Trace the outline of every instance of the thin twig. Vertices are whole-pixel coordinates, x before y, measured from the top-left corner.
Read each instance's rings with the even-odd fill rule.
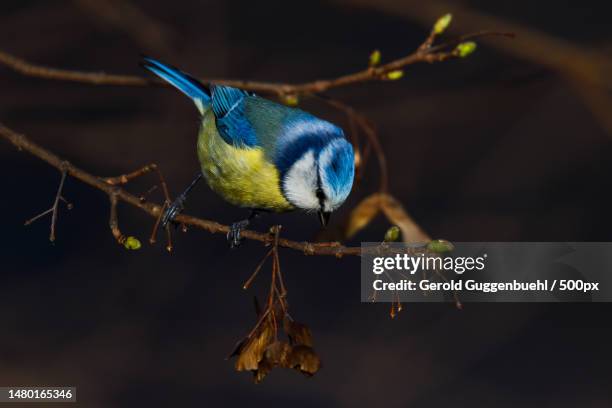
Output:
[[[109,225],[110,229],[113,236],[120,245],[124,245],[126,238],[121,231],[119,227],[118,220],[117,210],[118,200],[118,192],[110,192],[109,197],[110,204]]]
[[[52,215],[49,241],[54,242],[56,237],[55,232],[58,215],[58,208],[64,184],[66,179],[67,173],[66,168],[67,162],[63,162],[61,170],[61,178],[60,182],[55,198],[52,208]]]
[[[150,164],[146,165],[141,168],[129,173],[114,177],[107,177],[103,180],[108,184],[113,185],[125,185],[130,181],[140,177],[153,171],[158,169],[155,163]]]
[[[62,192],[66,178],[67,174],[66,167],[67,163],[63,162],[60,166],[61,173],[61,177],[60,181],[52,206],[48,209],[37,215],[25,221],[23,225],[27,226],[38,220],[46,215],[51,214],[50,234],[49,239],[52,242],[54,242],[56,237],[55,231],[58,217],[59,205],[60,201],[64,202],[69,210],[73,207],[71,203],[66,200],[62,195]]]
[[[149,240],[150,245],[151,244],[155,244],[157,242],[156,239],[158,229],[160,224],[161,224],[161,220],[164,213],[168,207],[168,203],[164,202],[160,211],[156,218]]]
[[[53,208],[49,208],[41,213],[29,219],[24,222],[24,226],[27,226],[32,224],[32,223],[45,216],[52,212],[53,212]]]
[[[264,257],[257,266],[255,270],[252,274],[243,285],[243,289],[248,289],[252,283],[256,276],[257,276],[267,260],[269,258],[273,251],[273,249],[272,249],[268,251]]]
[[[273,256],[272,272],[271,281],[271,285],[268,302],[268,308],[272,308],[274,299],[274,293],[276,286],[276,280],[278,269],[278,262],[277,264],[278,254],[279,237],[281,226],[277,225],[272,227],[270,231],[273,235],[273,248],[272,246]]]
[[[148,196],[158,188],[158,186],[156,185],[154,185],[146,191],[141,195],[140,194],[139,198],[141,201],[142,202],[146,202]]]
[[[463,29],[470,30],[477,30],[484,27],[494,27],[498,30],[510,33],[517,33],[517,41],[491,41],[488,37],[481,40],[500,50],[523,59],[549,68],[599,87],[609,92],[612,88],[612,78],[610,71],[612,64],[612,58],[598,51],[587,42],[583,44],[577,44],[552,35],[538,29],[522,25],[513,21],[479,11],[470,7],[470,2],[465,2],[442,0],[414,1],[379,1],[373,2],[369,0],[336,0],[342,3],[349,3],[352,7],[363,6],[369,9],[391,14],[400,18],[405,18],[429,25],[431,20],[444,13],[452,11],[454,20],[460,22]]]
[[[432,63],[457,58],[455,53],[445,51],[459,40],[452,40],[434,47],[423,49],[419,46],[416,51],[403,57],[376,67],[371,67],[349,74],[344,75],[331,79],[318,80],[297,84],[263,82],[253,81],[220,79],[202,78],[201,81],[205,83],[215,83],[267,94],[274,94],[280,97],[291,95],[322,93],[331,89],[357,83],[378,80],[387,80],[388,73],[416,63]],[[107,74],[103,72],[86,72],[52,68],[34,64],[6,52],[0,51],[0,63],[23,75],[55,80],[59,80],[101,85],[132,86],[146,86],[158,85],[168,86],[164,81],[135,76]],[[480,31],[461,37],[461,39],[471,39],[489,36],[512,36],[512,34],[492,31]],[[429,41],[431,34],[425,41]]]
[[[113,186],[124,185],[133,180],[140,177],[153,172],[157,173],[164,197],[163,209],[155,222],[149,241],[152,244],[156,242],[156,237],[163,211],[169,206],[171,202],[168,187],[161,171],[156,163],[151,163],[141,168],[126,174],[114,177],[107,177],[103,180],[108,184]],[[166,225],[165,229],[167,237],[167,243],[166,248],[169,253],[173,249],[170,225]],[[144,201],[141,196],[140,201]]]

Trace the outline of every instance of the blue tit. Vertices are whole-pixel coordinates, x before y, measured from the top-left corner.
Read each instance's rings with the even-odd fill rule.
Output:
[[[325,226],[331,213],[343,203],[351,191],[354,177],[354,150],[339,127],[301,110],[273,102],[241,89],[215,84],[205,86],[193,77],[177,69],[150,58],[144,58],[143,66],[191,98],[201,115],[201,125],[197,142],[197,151],[201,167],[201,173],[185,192],[181,194],[164,215],[164,223],[171,221],[182,209],[187,194],[202,175],[212,189],[231,204],[253,210],[281,212],[297,209],[318,212],[321,223]],[[240,237],[240,230],[248,225],[248,220],[233,224],[228,238],[231,244],[238,245]]]

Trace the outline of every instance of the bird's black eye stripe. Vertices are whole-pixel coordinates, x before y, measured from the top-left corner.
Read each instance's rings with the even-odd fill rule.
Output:
[[[321,188],[318,188],[316,191],[316,195],[319,200],[321,201],[325,199],[325,194]]]
[[[317,173],[317,189],[315,193],[317,198],[318,198],[319,204],[322,210],[324,207],[324,202],[326,198],[326,196],[321,186],[322,182],[321,183],[321,178],[319,173]]]
[[[322,208],[323,206],[323,204],[326,198],[325,194],[321,188],[318,188],[316,191],[316,196],[318,199],[321,206]]]

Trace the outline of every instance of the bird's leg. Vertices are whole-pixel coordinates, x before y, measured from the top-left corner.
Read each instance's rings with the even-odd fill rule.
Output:
[[[240,246],[242,240],[240,235],[242,230],[246,229],[252,220],[258,216],[259,212],[256,210],[251,210],[248,218],[231,224],[227,237],[230,247],[233,248]]]
[[[189,186],[183,191],[165,211],[162,217],[161,223],[164,228],[169,222],[173,222],[176,216],[182,212],[184,208],[184,204],[186,200],[188,195],[197,183],[203,176],[201,172],[199,172]]]

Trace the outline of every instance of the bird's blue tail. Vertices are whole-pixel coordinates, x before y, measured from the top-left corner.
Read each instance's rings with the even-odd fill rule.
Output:
[[[160,62],[152,58],[147,57],[143,57],[143,61],[142,66],[155,74],[172,85],[191,98],[201,112],[210,105],[211,99],[209,90],[199,81],[190,75],[181,71],[178,69]]]

